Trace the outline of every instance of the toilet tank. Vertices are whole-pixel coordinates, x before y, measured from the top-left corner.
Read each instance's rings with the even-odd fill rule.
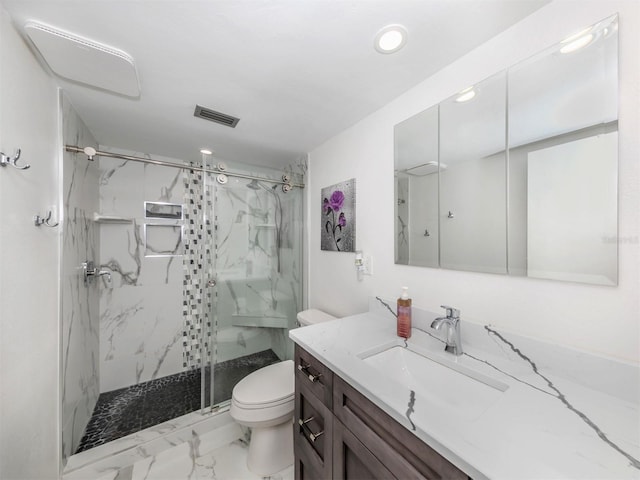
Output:
[[[314,309],[309,309],[299,312],[297,315],[297,319],[300,326],[306,326],[336,319],[337,318],[320,310]]]

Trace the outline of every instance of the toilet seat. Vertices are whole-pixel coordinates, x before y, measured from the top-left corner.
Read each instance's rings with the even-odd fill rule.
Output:
[[[263,428],[277,425],[292,419],[295,406],[294,398],[290,400],[282,403],[278,405],[266,407],[265,406],[249,408],[245,408],[232,400],[230,411],[232,418],[242,425],[250,427],[259,427]]]
[[[232,401],[239,407],[245,409],[255,409],[275,407],[293,401],[294,393],[294,364],[292,360],[286,360],[260,369],[250,374],[243,379],[234,387],[232,395]]]
[[[264,403],[252,403],[250,404],[244,403],[235,398],[232,398],[233,403],[235,403],[237,407],[244,409],[250,409],[248,410],[257,409],[270,408],[275,407],[286,404],[294,400],[294,394],[291,395],[283,399],[274,402]]]

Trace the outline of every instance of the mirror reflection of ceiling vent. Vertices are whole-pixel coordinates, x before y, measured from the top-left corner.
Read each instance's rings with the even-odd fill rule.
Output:
[[[138,97],[141,93],[136,68],[132,57],[120,50],[46,25],[30,21],[25,24],[25,31],[51,70],[57,75],[63,78],[105,90],[132,97]]]
[[[240,119],[232,116],[203,107],[199,105],[196,105],[194,116],[217,123],[233,128],[235,128]]]
[[[403,170],[404,173],[414,176],[424,176],[438,172],[438,161],[430,161],[423,164],[419,165]],[[442,171],[447,169],[447,165],[443,163],[440,163],[440,170]]]

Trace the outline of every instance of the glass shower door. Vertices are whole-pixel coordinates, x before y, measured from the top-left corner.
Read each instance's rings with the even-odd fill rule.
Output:
[[[216,285],[211,290],[212,299],[209,312],[210,340],[205,347],[208,360],[206,406],[217,406],[229,401],[234,386],[247,375],[260,368],[279,361],[292,358],[293,348],[288,336],[289,329],[294,327],[301,297],[302,194],[300,188],[284,194],[280,184],[234,177],[228,177],[225,184],[217,183],[215,174],[207,174],[205,203],[207,207],[206,217],[214,227],[209,242],[204,242],[209,263],[209,279],[215,279]]]

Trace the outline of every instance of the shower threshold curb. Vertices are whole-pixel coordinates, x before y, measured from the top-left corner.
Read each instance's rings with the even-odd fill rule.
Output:
[[[193,412],[74,455],[69,458],[62,474],[63,480],[75,480],[98,477],[87,476],[90,470],[96,473],[104,474],[133,464],[142,459],[152,456],[186,442],[196,441],[202,453],[239,438],[243,435],[239,425],[235,423],[229,414],[229,401],[214,411],[205,413]],[[220,433],[212,438],[202,438],[207,434],[215,431]]]

